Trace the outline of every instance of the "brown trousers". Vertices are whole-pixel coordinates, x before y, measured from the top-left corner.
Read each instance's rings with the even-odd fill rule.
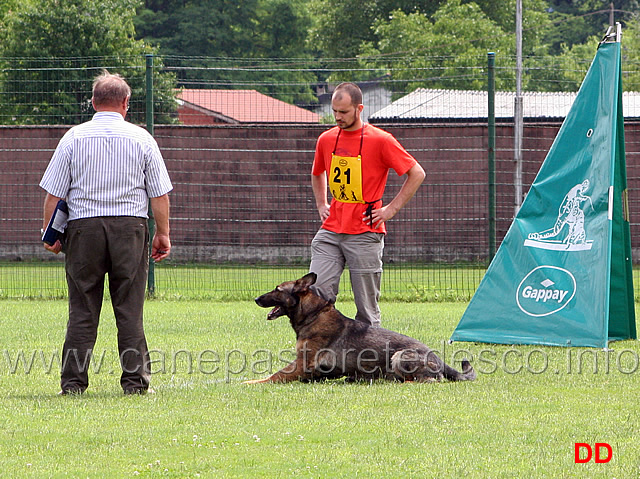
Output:
[[[69,317],[62,358],[61,385],[63,391],[82,392],[89,386],[88,369],[96,340],[104,290],[105,278],[108,274],[109,291],[116,321],[118,346],[122,371],[121,386],[126,391],[148,389],[150,377],[149,353],[143,327],[143,309],[145,297],[148,266],[148,248],[149,236],[146,219],[134,217],[97,217],[74,220],[69,222],[66,233],[65,264],[69,298]]]

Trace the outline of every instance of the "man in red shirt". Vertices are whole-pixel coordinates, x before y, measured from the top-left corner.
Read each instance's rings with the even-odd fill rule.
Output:
[[[321,134],[318,138],[312,172],[312,188],[322,225],[312,242],[312,255],[310,271],[319,275],[313,290],[326,300],[334,302],[337,297],[340,279],[345,266],[349,267],[352,288],[357,309],[356,319],[376,326],[380,325],[379,301],[382,267],[382,255],[387,221],[394,217],[415,193],[425,177],[424,170],[391,134],[362,121],[362,91],[354,83],[343,83],[337,86],[332,97],[332,107],[337,126]],[[400,190],[390,203],[383,206],[382,199],[387,180],[389,169],[406,178]],[[333,197],[330,204],[327,200],[327,185]]]

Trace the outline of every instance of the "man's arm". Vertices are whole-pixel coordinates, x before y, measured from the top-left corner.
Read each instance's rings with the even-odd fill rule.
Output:
[[[330,205],[327,199],[327,182],[326,175],[323,173],[319,175],[311,175],[311,181],[317,209],[321,220],[323,222],[329,217]]]
[[[156,229],[152,243],[152,248],[151,255],[154,261],[159,262],[166,258],[169,254],[171,249],[170,232],[169,219],[170,203],[168,194],[150,199],[152,209],[155,221]]]
[[[47,193],[44,201],[43,210],[43,224],[42,229],[45,230],[46,229],[53,214],[57,204],[62,198],[57,197]],[[52,245],[48,245],[47,243],[43,243],[45,249],[54,253],[57,254],[62,250],[62,243],[58,240]]]
[[[425,173],[422,167],[417,162],[407,173],[406,178],[399,192],[389,204],[378,209],[373,209],[371,218],[365,213],[363,218],[363,222],[367,222],[372,221],[376,228],[380,227],[383,223],[394,217],[406,204],[413,196],[425,178]]]

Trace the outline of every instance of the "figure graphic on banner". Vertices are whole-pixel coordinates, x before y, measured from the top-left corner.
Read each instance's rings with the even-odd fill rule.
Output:
[[[588,189],[591,184],[587,178],[583,182],[576,185],[566,194],[559,208],[558,216],[554,226],[552,228],[539,232],[530,233],[524,244],[528,246],[546,249],[577,251],[587,250],[591,249],[592,241],[588,241],[585,228],[585,215],[581,205],[588,202],[593,211],[593,205],[590,197],[584,194]],[[558,239],[559,235],[565,228],[569,231],[563,240]]]

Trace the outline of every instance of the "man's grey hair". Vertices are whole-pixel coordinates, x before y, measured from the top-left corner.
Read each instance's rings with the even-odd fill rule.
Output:
[[[124,78],[118,74],[110,74],[107,70],[103,70],[101,74],[94,79],[92,90],[93,96],[93,101],[96,106],[109,105],[118,105],[131,96],[131,89]]]

